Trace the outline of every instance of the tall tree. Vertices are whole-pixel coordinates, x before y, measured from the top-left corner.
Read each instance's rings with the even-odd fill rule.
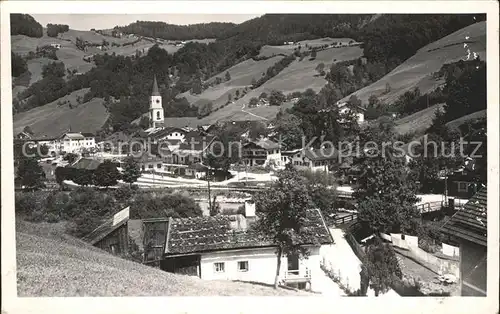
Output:
[[[418,200],[416,195],[417,185],[413,173],[409,171],[405,164],[402,153],[391,146],[383,145],[387,141],[393,138],[391,126],[381,123],[378,127],[372,128],[360,134],[360,146],[362,151],[356,156],[355,161],[361,169],[362,173],[358,179],[358,186],[355,192],[355,196],[358,200],[358,219],[363,227],[375,233],[382,232],[404,232],[414,230],[415,226],[415,220],[420,214],[415,205]]]
[[[124,163],[122,176],[122,180],[125,182],[129,183],[130,187],[135,182],[141,177],[141,173],[140,168],[138,162],[131,156],[129,156],[125,158]]]
[[[365,277],[370,281],[369,286],[375,291],[375,296],[379,296],[380,293],[386,293],[390,288],[393,283],[402,278],[402,273],[393,249],[389,244],[385,244],[377,237],[376,237],[373,244],[370,244],[367,248],[365,257],[362,264],[361,277]]]
[[[107,188],[107,187],[115,185],[118,183],[118,179],[120,179],[120,174],[115,164],[109,160],[106,160],[98,166],[95,172],[95,177],[96,185]]]
[[[280,91],[274,90],[272,90],[269,97],[269,104],[272,106],[279,106],[286,100],[286,96]]]
[[[255,195],[256,210],[259,218],[259,224],[255,227],[268,236],[274,243],[277,247],[277,264],[275,280],[275,288],[278,288],[282,256],[298,255],[302,258],[307,256],[308,252],[301,244],[314,241],[314,237],[304,227],[307,211],[311,205],[311,200],[307,188],[306,181],[291,165],[287,165],[286,169],[278,174],[278,179],[274,186],[267,190]]]
[[[19,162],[17,173],[17,177],[20,183],[25,189],[34,190],[38,189],[43,187],[43,180],[45,176],[43,169],[35,158],[22,158]]]

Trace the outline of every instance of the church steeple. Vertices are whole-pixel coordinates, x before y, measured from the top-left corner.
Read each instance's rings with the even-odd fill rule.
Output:
[[[160,95],[157,83],[156,76],[155,74],[154,77],[153,88],[151,96],[160,96]]]
[[[164,122],[164,111],[162,105],[162,98],[159,92],[157,83],[156,76],[154,76],[153,89],[150,98],[149,118],[150,120],[150,127],[161,127]]]

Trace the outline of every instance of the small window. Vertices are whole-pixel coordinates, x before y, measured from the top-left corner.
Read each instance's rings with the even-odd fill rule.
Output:
[[[118,244],[111,244],[110,247],[112,254],[117,254],[118,252]]]
[[[244,272],[248,271],[248,261],[239,261],[238,264],[238,271]]]
[[[162,165],[163,164],[158,163],[160,164],[157,164],[157,168],[160,169],[161,169]]]
[[[225,270],[225,266],[224,268],[225,264],[220,262],[218,263],[214,263],[214,272],[219,273],[223,273]]]
[[[466,182],[458,182],[458,192],[467,192],[468,190],[468,186]]]
[[[153,169],[155,167],[151,164],[149,165],[148,166],[149,169]]]

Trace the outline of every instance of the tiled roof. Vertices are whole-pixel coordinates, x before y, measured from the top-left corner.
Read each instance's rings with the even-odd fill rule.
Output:
[[[336,159],[338,156],[338,152],[339,151],[334,148],[330,147],[331,148],[318,149],[308,150],[304,150],[304,153],[307,158],[313,161],[327,160]]]
[[[231,228],[231,221],[235,219],[232,216],[221,215],[210,217],[200,217],[173,219],[167,238],[169,239],[165,252],[168,255],[220,250],[238,249],[245,248],[274,246],[272,241],[264,235],[256,232],[252,229],[248,229],[243,231],[237,231]],[[321,213],[316,209],[310,209],[307,213],[307,219],[306,226],[320,243],[331,243],[333,242],[329,232],[324,223]],[[309,240],[306,244],[313,244]]]
[[[80,139],[84,139],[84,136],[80,133],[67,133],[62,136],[63,138],[66,137],[70,139],[74,139],[75,140]]]
[[[104,221],[100,226],[90,233],[82,238],[82,240],[91,243],[92,245],[100,241],[112,232],[117,229],[121,226],[128,222],[129,218],[129,206],[116,214],[112,217]]]
[[[95,170],[102,162],[101,160],[86,158],[82,158],[70,167],[80,169]]]
[[[251,142],[267,150],[272,149],[276,149],[280,147],[280,145],[266,138],[264,138]]]
[[[465,204],[463,208],[458,210],[456,214],[453,215],[449,222],[442,227],[442,232],[449,235],[476,243],[480,245],[487,246],[487,188],[485,187],[480,190]]]
[[[94,137],[94,134],[92,133],[82,132],[81,134],[85,137]]]

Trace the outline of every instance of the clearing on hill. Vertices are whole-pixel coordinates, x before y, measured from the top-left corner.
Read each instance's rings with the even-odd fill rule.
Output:
[[[446,123],[447,126],[451,128],[456,128],[467,122],[469,122],[473,123],[473,122],[478,120],[485,119],[487,116],[487,110],[481,110],[459,118]]]
[[[282,56],[276,56],[265,60],[256,61],[252,59],[246,60],[211,78],[206,82],[214,82],[218,76],[223,81],[222,83],[208,88],[198,95],[192,95],[189,91],[179,95],[178,98],[185,97],[190,103],[198,106],[209,102],[213,103],[214,109],[223,106],[228,100],[228,96],[230,93],[233,100],[238,89],[241,96],[245,88],[251,85],[253,79],[257,80],[262,77],[268,68],[272,66],[283,58]],[[231,79],[225,82],[225,76],[226,72],[230,72]]]
[[[444,104],[437,104],[430,107],[410,115],[397,120],[395,123],[396,124],[395,129],[396,133],[401,134],[405,134],[410,132],[414,132],[419,135],[423,134],[432,124],[432,121],[435,115],[437,108],[443,109]]]
[[[273,90],[281,91],[286,94],[296,91],[302,92],[310,88],[318,92],[327,82],[324,77],[318,75],[316,68],[320,63],[324,63],[326,70],[335,62],[357,59],[362,56],[363,52],[361,48],[354,46],[352,47],[329,48],[317,52],[317,57],[312,60],[308,57],[304,58],[302,61],[298,58],[282,71],[259,87],[250,91],[244,96],[225,107],[213,112],[208,116],[200,120],[201,124],[210,124],[219,121],[227,121],[231,120],[235,121],[252,120],[260,119],[261,120],[274,118],[280,107],[273,108],[263,107],[248,109],[247,106],[252,97],[258,97],[263,92],[268,94]],[[340,39],[334,39],[328,38],[328,42],[338,41]],[[317,39],[318,45],[323,40]],[[268,49],[268,45],[261,49]],[[289,47],[287,45],[276,47]],[[289,53],[293,53],[293,49]]]
[[[173,274],[114,256],[68,235],[64,234],[64,225],[60,223],[56,224],[43,223],[35,224],[16,219],[17,275],[18,295],[22,297],[60,297],[83,296],[249,296],[307,296],[312,294],[303,292],[281,289],[274,289],[265,285],[226,281],[204,281],[195,277]]]
[[[83,97],[89,88],[76,91],[46,105],[39,107],[14,115],[13,120],[14,130],[14,134],[21,132],[25,126],[29,126],[37,136],[42,136],[53,137],[58,136],[67,131],[69,127],[80,132],[95,132],[100,129],[108,118],[109,114],[103,104],[105,102],[100,98],[95,98],[86,103],[78,104],[76,100],[77,96]],[[72,109],[68,103],[60,104],[67,101],[71,103]]]
[[[471,53],[470,58],[473,58],[473,53],[477,54],[481,60],[486,60],[486,22],[479,22],[466,27],[436,41],[418,50],[416,54],[397,67],[392,71],[378,81],[353,93],[366,105],[370,96],[375,95],[384,103],[390,104],[396,100],[399,96],[408,91],[418,87],[422,95],[433,90],[440,85],[444,84],[444,80],[437,80],[433,78],[433,73],[437,72],[445,64],[459,61],[468,57],[468,48]],[[388,82],[390,86],[390,92],[385,93],[385,89]],[[340,101],[347,101],[351,95],[350,95]],[[467,49],[463,46],[467,43]]]

